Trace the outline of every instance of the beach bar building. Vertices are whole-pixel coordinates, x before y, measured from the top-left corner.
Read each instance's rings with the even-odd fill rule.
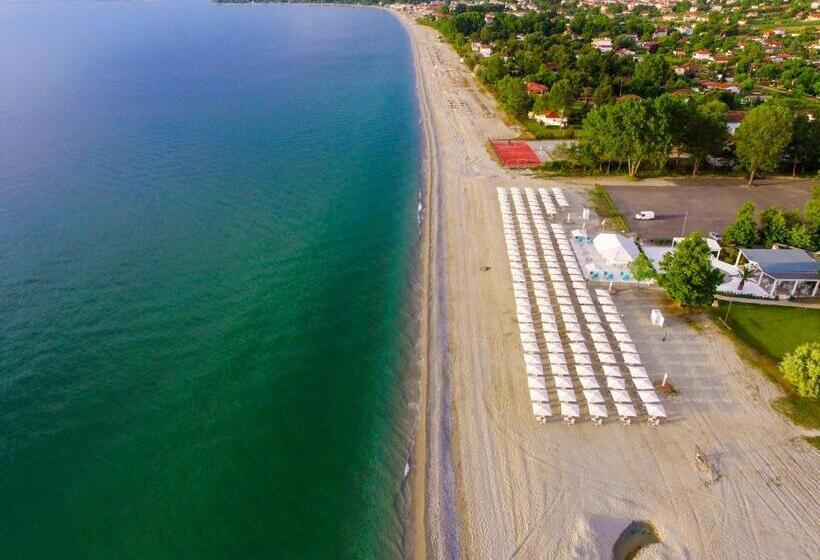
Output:
[[[740,249],[735,265],[744,265],[752,270],[750,281],[756,283],[771,297],[783,296],[800,297],[816,297],[820,292],[820,263],[809,253],[801,249],[794,248],[762,249],[745,249]]]

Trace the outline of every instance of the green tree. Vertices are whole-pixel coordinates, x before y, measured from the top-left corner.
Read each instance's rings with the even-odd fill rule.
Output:
[[[802,174],[807,169],[813,172],[820,164],[820,121],[814,120],[809,120],[806,115],[799,115],[794,121],[792,139],[788,150],[792,163],[792,175],[796,175],[799,166]]]
[[[754,215],[755,213],[755,205],[751,202],[746,202],[738,210],[735,220],[724,230],[723,237],[725,242],[731,245],[742,247],[747,247],[755,244],[758,239],[758,233]]]
[[[575,102],[577,93],[574,87],[570,81],[566,79],[561,79],[554,84],[551,88],[548,97],[548,102],[551,108],[558,110],[563,117],[573,106]]]
[[[477,72],[479,77],[486,82],[493,85],[507,74],[507,69],[501,57],[496,55],[491,55]]]
[[[497,94],[501,103],[508,112],[519,118],[525,117],[532,104],[532,99],[527,93],[524,83],[520,80],[511,76],[506,76],[498,81],[496,85]]]
[[[660,54],[648,54],[641,59],[635,67],[633,77],[631,83],[631,88],[644,97],[656,97],[663,93],[670,74],[670,67],[664,56]]]
[[[669,298],[676,302],[680,306],[690,308],[698,308],[705,307],[711,304],[714,298],[717,287],[722,282],[723,276],[720,270],[713,267],[711,263],[711,253],[706,242],[698,232],[693,232],[677,245],[674,251],[667,253],[663,258],[660,264],[660,282]]]
[[[647,257],[645,253],[641,252],[637,257],[630,265],[630,270],[638,282],[652,279],[656,277],[656,272],[650,259]]]
[[[787,243],[789,240],[790,230],[782,210],[774,207],[769,207],[761,213],[761,221],[760,238],[766,248],[770,247],[775,243]]]
[[[604,77],[593,91],[592,99],[594,106],[599,106],[609,102],[612,98],[613,90],[611,81],[608,77]]]
[[[801,223],[793,226],[789,233],[789,239],[788,243],[793,246],[805,249],[809,251],[813,251],[817,250],[808,227],[806,224]]]
[[[649,161],[658,164],[665,163],[669,153],[671,142],[671,135],[668,120],[665,115],[652,100],[627,100],[618,103],[597,107],[588,114],[583,124],[582,139],[602,161],[626,161],[629,175],[635,177],[644,162]]]
[[[803,218],[803,222],[806,226],[809,235],[811,236],[812,242],[811,250],[820,250],[820,183],[813,184],[811,197],[804,207]]]
[[[748,185],[751,186],[756,174],[760,172],[767,172],[776,169],[792,137],[792,114],[788,108],[777,104],[767,103],[750,110],[737,130],[735,135],[736,141],[736,153],[742,165],[749,173]]]
[[[799,396],[806,398],[820,398],[820,342],[815,341],[803,344],[784,357],[780,364],[779,368],[784,377],[795,389]]]
[[[709,156],[720,152],[725,145],[728,137],[727,124],[727,106],[718,100],[707,100],[703,101],[692,101],[689,113],[690,119],[683,127],[684,149],[691,154],[693,166],[692,175],[696,175],[702,162]]]

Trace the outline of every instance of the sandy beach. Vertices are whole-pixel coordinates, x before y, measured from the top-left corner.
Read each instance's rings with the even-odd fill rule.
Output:
[[[820,453],[799,438],[804,433],[786,422],[766,404],[778,395],[776,388],[737,357],[730,343],[708,324],[679,316],[652,289],[620,288],[613,295],[645,363],[655,376],[668,373],[680,394],[664,401],[670,420],[657,428],[642,422],[627,427],[611,421],[599,427],[585,421],[570,427],[556,420],[542,426],[534,421],[524,380],[513,297],[495,188],[501,186],[564,186],[576,208],[587,199],[582,187],[555,181],[538,181],[521,172],[500,169],[487,152],[487,139],[517,136],[517,131],[506,126],[497,107],[436,32],[397,14],[408,30],[414,52],[426,154],[425,308],[422,320],[422,412],[412,465],[412,508],[410,556],[417,558],[611,558],[614,541],[633,520],[650,521],[663,542],[643,548],[637,558],[733,558],[788,559],[820,557]],[[667,339],[662,342],[648,316],[652,307],[667,309]],[[696,448],[708,457],[708,473],[695,463]]]

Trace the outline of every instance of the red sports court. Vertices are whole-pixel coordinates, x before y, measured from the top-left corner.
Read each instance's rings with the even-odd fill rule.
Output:
[[[529,167],[541,165],[540,159],[530,146],[524,141],[509,141],[501,140],[490,142],[495,152],[505,167]]]

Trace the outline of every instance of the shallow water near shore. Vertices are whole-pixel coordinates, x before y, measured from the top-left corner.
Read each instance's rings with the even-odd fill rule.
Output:
[[[398,556],[401,538],[401,488],[408,446],[405,385],[415,343],[412,280],[418,235],[419,143],[412,56],[402,26],[386,11],[335,7],[177,3],[0,3],[0,55],[0,282],[0,549],[4,558],[384,558]]]

